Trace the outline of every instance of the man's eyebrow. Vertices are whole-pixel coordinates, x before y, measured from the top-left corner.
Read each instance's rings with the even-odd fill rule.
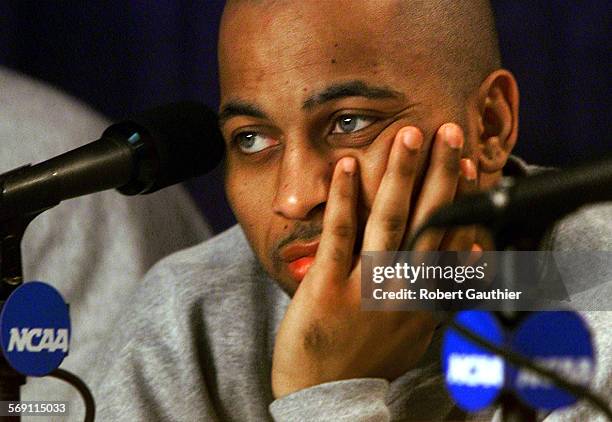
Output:
[[[355,80],[331,85],[319,92],[312,95],[303,102],[302,108],[308,110],[318,105],[321,105],[329,101],[349,97],[364,97],[370,99],[386,99],[391,98],[402,99],[406,96],[400,92],[387,87],[369,85],[365,82],[360,80]]]
[[[238,116],[247,116],[264,119],[268,117],[265,112],[258,106],[254,104],[242,101],[230,101],[222,106],[218,118],[219,122],[219,126],[222,127],[226,121],[233,117]]]

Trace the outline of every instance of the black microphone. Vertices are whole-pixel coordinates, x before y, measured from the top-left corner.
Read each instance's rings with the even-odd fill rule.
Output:
[[[98,140],[34,166],[28,165],[0,175],[0,221],[49,208],[66,199],[114,188],[127,195],[146,194],[212,170],[221,161],[224,151],[224,143],[219,128],[216,114],[201,104],[193,102],[181,102],[156,108],[109,127]]]
[[[526,224],[532,227],[545,226],[586,204],[612,200],[612,157],[607,157],[593,162],[562,170],[547,171],[536,175],[518,179],[512,178],[504,178],[499,186],[487,192],[465,196],[442,208],[433,214],[423,227],[445,227],[478,224],[495,229],[500,229],[517,223]]]

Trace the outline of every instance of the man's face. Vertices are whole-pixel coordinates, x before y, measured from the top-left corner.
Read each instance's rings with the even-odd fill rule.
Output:
[[[422,129],[425,141],[424,149],[429,149],[436,131],[445,122],[461,120],[461,104],[449,97],[447,85],[431,63],[436,51],[427,51],[406,37],[396,18],[395,2],[375,1],[334,0],[330,1],[268,2],[240,2],[229,6],[224,16],[220,41],[221,127],[228,146],[226,189],[230,203],[250,243],[264,267],[288,293],[293,294],[315,254],[334,165],[341,157],[350,156],[357,158],[360,170],[360,202],[358,211],[363,229],[384,171],[394,135],[402,127],[410,125]]]

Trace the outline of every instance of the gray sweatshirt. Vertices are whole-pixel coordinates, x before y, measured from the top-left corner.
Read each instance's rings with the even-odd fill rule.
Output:
[[[99,420],[106,421],[294,421],[341,421],[454,420],[460,415],[445,390],[439,362],[440,332],[436,335],[429,349],[419,365],[391,383],[382,379],[355,379],[326,383],[299,391],[277,400],[272,397],[270,376],[274,337],[290,299],[262,270],[239,227],[235,227],[209,241],[176,254],[163,260],[153,268],[116,329],[114,338],[99,362],[99,383],[94,390],[98,404]],[[552,240],[555,249],[612,250],[612,206],[598,206],[584,211],[566,219],[553,233]],[[598,373],[592,385],[605,397],[612,397],[610,312],[587,312],[586,316],[594,332],[598,354]],[[549,420],[590,420],[600,415],[585,403],[550,415]],[[467,420],[497,419],[500,415],[493,409],[471,417]]]

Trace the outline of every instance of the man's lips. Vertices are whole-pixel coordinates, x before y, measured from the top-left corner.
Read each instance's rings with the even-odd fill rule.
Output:
[[[282,259],[286,264],[291,277],[298,282],[302,280],[312,264],[319,245],[319,239],[305,243],[303,242],[297,243],[293,243],[283,248],[280,254]]]
[[[312,264],[314,260],[314,256],[307,256],[305,257],[299,258],[289,263],[287,267],[292,278],[298,282],[301,282],[304,277]]]

